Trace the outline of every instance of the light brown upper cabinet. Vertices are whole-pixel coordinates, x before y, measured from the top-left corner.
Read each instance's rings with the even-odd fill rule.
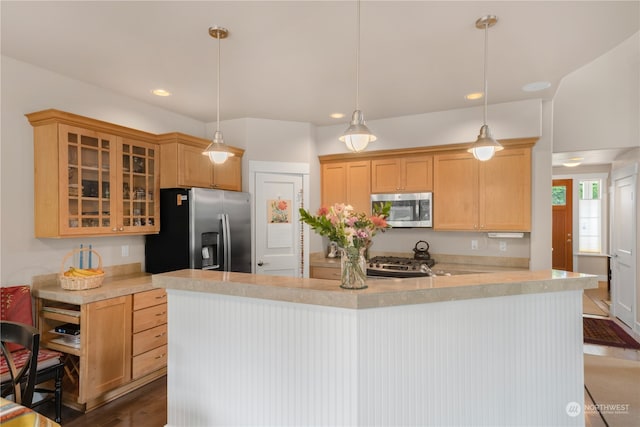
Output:
[[[434,229],[439,230],[502,231],[531,231],[531,148],[525,148],[506,148],[498,153],[489,161],[481,162],[473,158],[471,154],[464,152],[448,154],[438,154],[434,156]]]
[[[99,235],[136,234],[150,234],[159,232],[159,205],[156,201],[159,191],[158,158],[158,147],[154,142],[154,135],[80,116],[55,110],[47,110],[26,115],[34,128],[34,151],[35,237],[67,237]]]
[[[332,162],[323,163],[321,167],[321,184],[322,206],[328,207],[336,203],[342,203],[351,204],[356,212],[363,212],[370,213],[371,209],[370,203],[371,187],[371,162],[367,160],[352,161]]]
[[[433,190],[433,156],[428,156],[413,156],[377,159],[371,161],[371,189],[372,193],[405,193],[428,192]]]
[[[222,164],[214,164],[202,153],[211,141],[179,133],[170,133],[157,136],[160,147],[161,159],[160,184],[161,188],[187,188],[191,187],[212,188],[236,191],[242,191],[242,174],[241,167],[244,150],[234,147],[228,147],[235,154]]]

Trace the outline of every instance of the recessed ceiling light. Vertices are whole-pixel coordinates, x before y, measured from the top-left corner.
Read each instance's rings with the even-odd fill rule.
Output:
[[[345,115],[344,113],[333,113],[329,115],[331,116],[329,117],[336,119],[340,119],[346,116]]]
[[[475,93],[470,93],[466,95],[465,94],[465,99],[470,100],[475,100],[483,98],[483,92],[473,92]]]
[[[568,167],[575,167],[581,164],[581,161],[584,159],[581,157],[573,157],[575,158],[570,158],[568,161],[564,162],[563,161],[563,166]]]
[[[547,81],[536,81],[538,82],[533,82],[526,84],[522,87],[522,90],[526,92],[534,92],[544,90],[550,87],[551,83]]]
[[[166,97],[171,95],[172,94],[168,91],[164,89],[159,88],[157,89],[152,90],[152,93],[157,96]]]

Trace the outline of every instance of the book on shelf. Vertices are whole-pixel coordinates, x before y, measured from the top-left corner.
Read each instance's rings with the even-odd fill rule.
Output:
[[[59,325],[55,327],[55,331],[62,334],[73,335],[79,335],[80,333],[80,325],[76,324],[68,323],[60,325]]]

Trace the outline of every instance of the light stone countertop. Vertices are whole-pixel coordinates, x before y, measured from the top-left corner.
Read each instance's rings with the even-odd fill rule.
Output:
[[[345,308],[358,309],[472,299],[588,289],[598,287],[597,276],[554,270],[532,271],[506,271],[502,272],[402,279],[367,279],[368,288],[360,290],[345,290],[340,288],[338,281],[333,280],[301,278],[199,270],[180,270],[152,276],[153,286],[171,290],[190,291],[298,303]]]
[[[32,287],[32,293],[36,297],[66,303],[80,305],[136,293],[154,289],[150,274],[140,272],[105,278],[103,284],[98,288],[83,290],[70,290],[62,289],[60,285],[56,282],[43,283]]]

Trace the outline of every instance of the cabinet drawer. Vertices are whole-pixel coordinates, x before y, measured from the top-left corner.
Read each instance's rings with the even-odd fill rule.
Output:
[[[136,333],[167,323],[167,303],[154,306],[133,312],[133,333]]]
[[[166,303],[166,291],[163,289],[155,289],[153,290],[137,293],[133,295],[133,310],[138,310],[142,309],[156,305]]]
[[[341,280],[341,268],[323,267],[311,267],[310,277],[320,279]]]
[[[157,348],[134,357],[133,356],[132,373],[132,378],[138,378],[152,372],[167,366],[167,346],[165,345]]]
[[[153,349],[167,344],[167,325],[164,324],[135,334],[133,335],[133,355],[135,356]]]

